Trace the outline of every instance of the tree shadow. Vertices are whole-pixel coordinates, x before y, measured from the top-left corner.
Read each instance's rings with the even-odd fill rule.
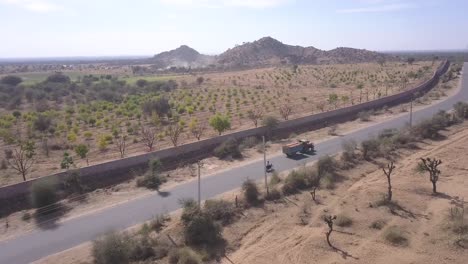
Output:
[[[41,209],[36,210],[34,214],[34,218],[36,226],[40,228],[45,230],[56,229],[59,225],[59,221],[65,214],[71,210],[71,208],[65,205],[59,203],[59,204],[53,207],[48,207]]]
[[[289,158],[297,161],[302,160],[307,158],[310,157],[302,153],[298,153],[293,155],[288,156],[288,158]]]
[[[390,211],[391,214],[401,217],[406,219],[411,218],[415,219],[417,217],[416,216],[413,212],[397,203],[396,201],[387,201],[386,199],[382,199],[382,200],[377,202],[377,206],[383,206],[387,207]]]
[[[339,248],[335,246],[332,246],[332,249],[336,252],[340,254],[343,259],[346,259],[351,258],[355,260],[359,260],[359,258],[357,257],[355,257],[348,252]]]
[[[160,191],[158,190],[157,192],[159,196],[160,196],[164,198],[169,196],[172,194],[168,191]]]

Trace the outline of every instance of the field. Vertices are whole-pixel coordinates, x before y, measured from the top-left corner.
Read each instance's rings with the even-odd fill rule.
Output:
[[[45,75],[31,75],[25,85],[19,84],[16,88],[3,84],[0,94],[0,124],[1,148],[6,151],[0,153],[1,168],[0,173],[0,185],[22,181],[21,175],[10,166],[11,150],[18,149],[18,138],[23,143],[29,140],[35,143],[34,154],[35,163],[25,177],[32,178],[60,171],[67,168],[79,167],[143,153],[152,150],[164,148],[218,135],[218,131],[210,127],[209,120],[217,113],[228,120],[229,126],[224,133],[250,128],[267,116],[273,116],[281,121],[372,100],[408,89],[430,77],[438,63],[419,62],[412,65],[390,62],[383,66],[375,64],[330,65],[271,68],[197,75],[163,76],[130,76],[121,72],[96,72],[92,75],[73,72],[61,74],[54,74],[45,81],[40,81]],[[75,150],[79,144],[89,150],[79,158]],[[65,151],[71,157],[63,167]],[[150,147],[147,134],[152,134],[154,141]],[[123,143],[125,147],[123,153],[119,149]]]

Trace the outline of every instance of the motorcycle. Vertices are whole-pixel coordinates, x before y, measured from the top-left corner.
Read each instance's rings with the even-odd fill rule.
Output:
[[[273,172],[274,170],[273,165],[271,164],[267,164],[266,167],[266,171],[269,172]]]

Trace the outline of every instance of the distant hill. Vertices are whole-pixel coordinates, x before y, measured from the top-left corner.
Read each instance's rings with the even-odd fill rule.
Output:
[[[185,45],[183,45],[178,48],[173,50],[160,53],[154,56],[150,61],[154,64],[159,68],[176,67],[201,67],[205,66],[214,62],[214,58],[215,57],[201,54],[194,49]]]
[[[345,48],[337,48],[329,51],[325,51],[312,47],[305,47],[288,45],[270,37],[265,37],[256,41],[247,43],[228,50],[217,57],[217,62],[222,65],[227,66],[254,66],[284,64],[312,64],[335,63],[347,63],[370,62],[376,61],[391,56],[375,52],[361,49]]]
[[[384,59],[393,59],[391,55],[379,53],[362,49],[346,48],[341,47],[328,51],[321,50],[314,47],[307,47],[288,45],[281,42],[271,37],[265,37],[253,42],[248,42],[230,49],[217,56],[204,55],[193,49],[185,45],[181,46],[177,49],[161,53],[154,56],[151,61],[157,68],[166,68],[174,66],[179,67],[206,67],[209,65],[213,65],[219,68],[251,67],[271,66],[289,64],[320,64],[343,63],[375,62]]]

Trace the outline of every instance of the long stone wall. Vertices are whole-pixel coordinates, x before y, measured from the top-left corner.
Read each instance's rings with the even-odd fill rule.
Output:
[[[175,147],[160,150],[145,154],[112,161],[79,169],[83,182],[96,186],[120,182],[128,178],[131,170],[138,167],[146,166],[149,159],[158,158],[162,160],[164,164],[169,164],[209,155],[216,146],[230,138],[241,139],[251,136],[260,136],[265,134],[265,127],[259,127],[223,135]],[[281,122],[275,132],[282,133],[303,129],[320,127],[329,124],[352,119],[356,117],[359,112],[407,102],[415,95],[420,95],[427,92],[437,84],[441,75],[447,71],[450,64],[448,61],[444,61],[438,68],[430,79],[424,82],[416,87],[404,92],[356,105],[299,118]],[[17,197],[23,197],[29,193],[30,185],[38,179],[34,179],[28,181],[7,186],[0,188],[0,200],[9,199]],[[64,180],[68,175],[63,172],[43,177],[54,177],[60,180]]]

